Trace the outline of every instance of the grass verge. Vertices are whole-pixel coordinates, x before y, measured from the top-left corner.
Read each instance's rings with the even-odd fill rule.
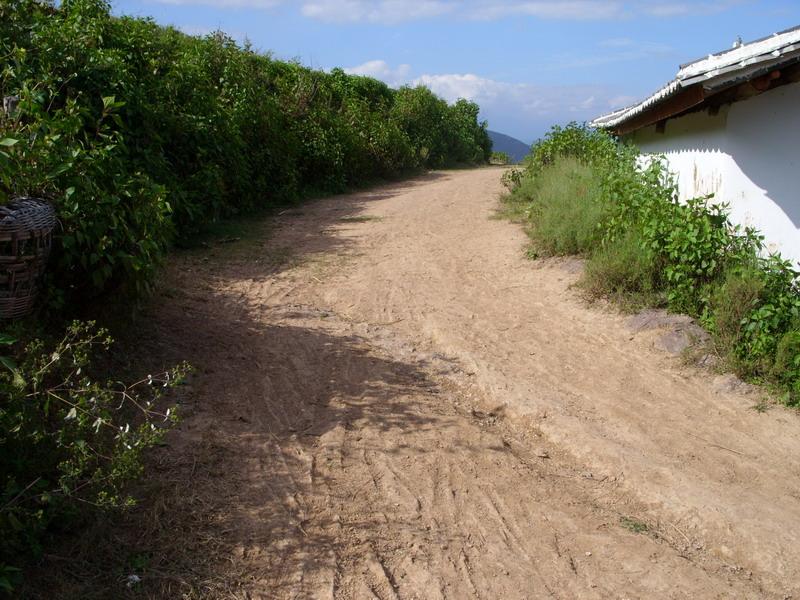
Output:
[[[750,381],[774,387],[787,405],[800,405],[800,291],[797,271],[778,255],[767,255],[759,232],[734,226],[728,218],[727,206],[713,203],[709,197],[678,202],[674,180],[660,159],[644,160],[632,147],[621,145],[604,133],[573,125],[563,129],[556,128],[533,149],[523,171],[509,180],[511,192],[506,198],[503,216],[523,222],[533,242],[528,256],[580,255],[586,258],[586,268],[579,284],[591,298],[609,298],[626,310],[636,310],[646,307],[662,307],[694,317],[711,334],[712,346],[721,364]]]

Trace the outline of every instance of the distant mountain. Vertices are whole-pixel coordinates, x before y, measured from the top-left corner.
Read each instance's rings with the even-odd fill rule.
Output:
[[[497,132],[489,130],[488,133],[493,143],[492,151],[508,153],[514,163],[521,161],[530,152],[530,146],[519,140],[507,135]]]

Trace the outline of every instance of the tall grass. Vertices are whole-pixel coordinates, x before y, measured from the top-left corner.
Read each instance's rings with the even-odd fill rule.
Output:
[[[609,242],[598,246],[591,252],[581,283],[582,287],[593,297],[607,297],[614,300],[627,310],[635,310],[645,306],[657,305],[663,303],[663,295],[660,286],[658,265],[650,254],[643,249],[641,244],[642,234],[639,229],[631,229]]]
[[[528,218],[536,225],[529,231],[539,251],[548,255],[582,254],[587,252],[598,243],[601,232],[599,225],[603,220],[606,211],[599,193],[594,169],[573,158],[565,157],[534,177],[525,179],[516,192],[516,201],[524,203],[529,209]]]

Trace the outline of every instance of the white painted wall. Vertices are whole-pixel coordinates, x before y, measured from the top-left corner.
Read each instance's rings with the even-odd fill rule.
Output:
[[[664,154],[672,171],[678,176],[679,193],[682,200],[713,193],[715,202],[727,202],[730,206],[732,222],[755,227],[765,236],[768,250],[772,252],[778,251],[786,258],[800,262],[800,126],[800,83],[786,85],[723,108],[714,117],[703,111],[667,121],[664,133],[656,133],[655,125],[635,132],[628,137],[645,153]]]

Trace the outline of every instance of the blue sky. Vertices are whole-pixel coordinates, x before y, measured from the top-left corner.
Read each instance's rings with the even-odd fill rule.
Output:
[[[634,3],[621,0],[238,0],[111,0],[115,13],[152,17],[160,23],[173,25],[188,33],[202,35],[221,28],[237,39],[249,38],[255,47],[279,58],[296,59],[315,68],[328,69],[337,67],[377,77],[392,85],[424,83],[449,101],[464,96],[479,103],[491,128],[530,142],[555,124],[586,120],[642,98],[672,78],[680,64],[730,47],[738,35],[748,41],[800,24],[799,0],[697,0],[693,1],[643,0]]]

